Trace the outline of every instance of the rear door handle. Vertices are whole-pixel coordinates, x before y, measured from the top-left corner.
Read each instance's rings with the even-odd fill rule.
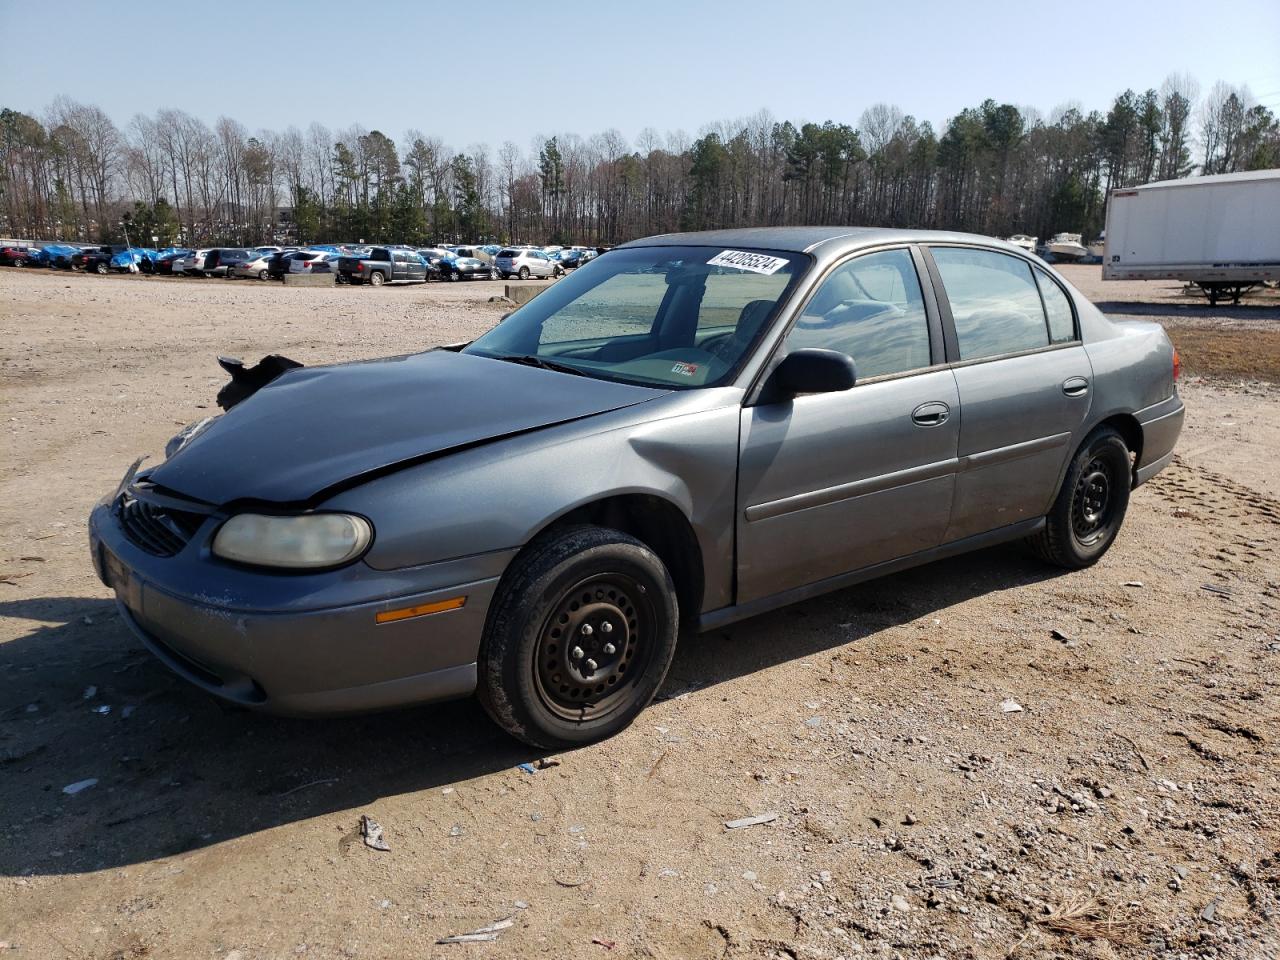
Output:
[[[924,427],[938,426],[945,423],[949,419],[950,407],[945,403],[938,401],[931,401],[919,405],[912,413],[912,420],[916,425]]]
[[[1065,395],[1069,397],[1077,397],[1085,395],[1088,391],[1089,387],[1088,379],[1081,377],[1072,377],[1063,382],[1062,386],[1062,390]]]

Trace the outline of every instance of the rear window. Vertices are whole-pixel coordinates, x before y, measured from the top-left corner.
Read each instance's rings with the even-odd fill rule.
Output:
[[[517,256],[517,252],[513,250],[508,249],[506,250],[501,250],[497,257],[504,258],[512,259]]]

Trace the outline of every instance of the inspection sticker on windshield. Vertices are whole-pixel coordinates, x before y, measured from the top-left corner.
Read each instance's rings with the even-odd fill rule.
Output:
[[[788,263],[788,259],[758,253],[730,250],[726,250],[721,252],[708,261],[708,265],[733,268],[766,275],[772,275]]]
[[[689,377],[695,376],[698,370],[698,365],[681,361],[674,363],[671,372],[678,375]]]

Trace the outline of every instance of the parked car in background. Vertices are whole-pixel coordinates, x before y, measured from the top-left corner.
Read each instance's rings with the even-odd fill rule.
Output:
[[[173,262],[172,273],[192,276],[203,276],[203,270],[206,258],[211,251],[207,248],[200,248],[192,251],[185,256]]]
[[[523,280],[531,277],[544,278],[552,278],[564,274],[564,268],[541,250],[512,248],[506,248],[499,252],[495,262],[497,274],[505,280],[514,276]]]
[[[469,257],[455,256],[451,258],[442,259],[438,265],[441,272],[442,279],[453,281],[485,279],[498,279],[498,271],[495,267],[484,261]]]
[[[415,251],[426,263],[428,280],[443,280],[443,272],[440,263],[447,258],[447,252],[436,248],[422,248]]]
[[[0,247],[0,264],[10,266],[21,267],[26,265],[31,260],[31,252],[30,248],[23,246],[8,246],[4,247]]]
[[[427,283],[428,263],[413,249],[374,247],[365,255],[339,257],[336,266],[339,279],[357,285],[368,283],[373,286],[389,284]]]
[[[391,359],[285,370],[225,413],[172,440],[165,463],[131,470],[90,515],[90,556],[128,626],[167,667],[210,694],[248,707],[309,715],[363,711],[475,694],[499,726],[540,749],[562,749],[613,735],[632,722],[663,684],[682,627],[705,631],[942,557],[1023,538],[1043,560],[1072,571],[1097,563],[1120,534],[1132,490],[1171,463],[1185,412],[1176,387],[1179,357],[1159,323],[1109,319],[1042,261],[999,239],[914,230],[798,227],[666,235],[628,243],[524,305],[470,344]]]
[[[250,253],[247,258],[232,264],[227,276],[237,279],[252,279],[267,280],[269,274],[268,265],[275,252]]]
[[[110,272],[112,257],[128,248],[124,245],[108,245],[104,246],[83,248],[70,256],[70,264],[72,269],[103,274]]]
[[[249,259],[251,255],[251,251],[241,248],[215,248],[208,252],[201,269],[205,276],[213,276],[226,277],[232,267]]]
[[[289,255],[287,272],[292,274],[323,273],[334,273],[339,254],[325,251],[302,250]]]
[[[585,263],[584,251],[577,249],[566,249],[559,252],[556,260],[564,269],[573,269]]]
[[[279,280],[288,272],[290,258],[299,251],[293,250],[285,250],[271,255],[266,259],[268,279]]]
[[[176,272],[181,273],[181,268],[175,271],[175,264],[192,255],[194,251],[184,248],[161,251],[154,264],[154,273],[161,275],[171,275]]]

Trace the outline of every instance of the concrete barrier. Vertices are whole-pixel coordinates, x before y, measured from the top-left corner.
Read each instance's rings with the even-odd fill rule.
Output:
[[[532,300],[540,293],[552,284],[545,280],[531,281],[522,281],[508,282],[505,287],[505,297],[516,304],[523,304]]]
[[[335,273],[301,274],[287,273],[283,275],[284,285],[297,286],[330,287],[335,286],[336,278]]]

